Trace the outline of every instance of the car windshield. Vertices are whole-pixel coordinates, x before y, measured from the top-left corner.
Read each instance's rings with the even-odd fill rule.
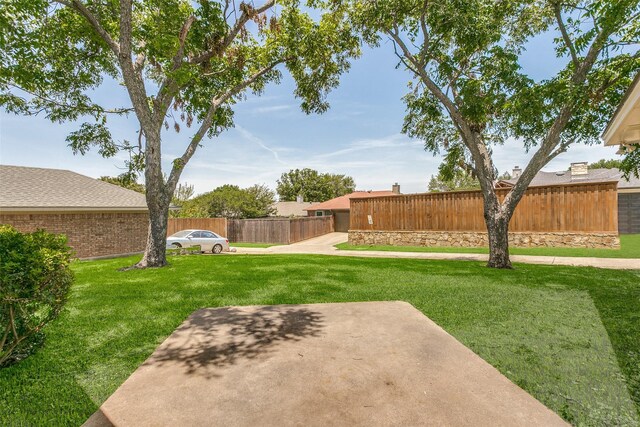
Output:
[[[193,231],[191,230],[185,230],[177,232],[170,236],[168,237],[173,237],[182,238],[187,236]]]

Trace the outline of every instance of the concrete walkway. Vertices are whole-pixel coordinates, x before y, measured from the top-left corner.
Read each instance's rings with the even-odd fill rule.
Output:
[[[200,310],[192,314],[120,387],[84,425],[89,427],[116,426],[491,426],[568,426],[561,418],[516,385],[407,302],[366,302],[356,303],[234,307]]]
[[[331,233],[326,235],[289,245],[275,246],[268,248],[237,248],[237,254],[310,254],[355,257],[376,258],[404,258],[415,259],[450,260],[488,261],[488,254],[448,253],[408,252],[376,251],[361,251],[337,250],[334,245],[348,241],[348,233]],[[608,258],[539,256],[525,255],[511,255],[511,262],[536,264],[593,267],[611,269],[640,269],[640,259]]]

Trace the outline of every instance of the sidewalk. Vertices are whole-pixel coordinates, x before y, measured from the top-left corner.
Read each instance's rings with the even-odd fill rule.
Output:
[[[237,248],[237,254],[308,254],[371,258],[398,258],[436,260],[488,261],[488,254],[405,252],[377,251],[359,251],[339,250],[333,245],[347,241],[347,233],[331,233],[323,236],[290,245],[276,246],[265,248]],[[591,267],[611,269],[635,269],[640,270],[640,259],[606,258],[537,256],[525,255],[511,255],[511,261],[517,263],[556,265]]]

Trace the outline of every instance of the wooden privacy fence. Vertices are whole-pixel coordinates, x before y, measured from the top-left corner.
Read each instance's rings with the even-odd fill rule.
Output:
[[[262,219],[228,220],[228,228],[227,236],[231,242],[279,243],[282,244],[289,244],[326,234],[333,231],[333,217],[308,217],[310,218]]]
[[[168,221],[168,225],[167,234],[168,236],[178,231],[188,229],[200,229],[212,231],[225,237],[227,233],[227,220],[224,218],[170,218]]]
[[[275,218],[253,219],[234,220],[222,218],[170,218],[168,222],[168,236],[183,229],[202,229],[209,230],[226,237],[233,243],[270,243],[289,244],[326,234],[333,231],[333,217],[307,217],[303,218]]]
[[[356,199],[351,199],[350,220],[350,230],[396,231],[401,230],[457,231],[487,231],[483,214],[483,200],[480,190],[438,193],[431,193]],[[617,182],[585,183],[529,188],[516,208],[509,227],[511,231],[564,232],[617,232]],[[504,199],[510,189],[500,189],[496,192],[500,198]]]

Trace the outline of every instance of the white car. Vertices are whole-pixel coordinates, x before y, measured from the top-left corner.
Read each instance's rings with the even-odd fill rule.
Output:
[[[215,254],[218,254],[224,251],[230,251],[229,241],[224,237],[222,237],[213,232],[206,230],[182,230],[168,237],[167,238],[167,248],[169,249],[186,248],[194,246],[200,246],[201,250],[204,252],[210,251]]]

